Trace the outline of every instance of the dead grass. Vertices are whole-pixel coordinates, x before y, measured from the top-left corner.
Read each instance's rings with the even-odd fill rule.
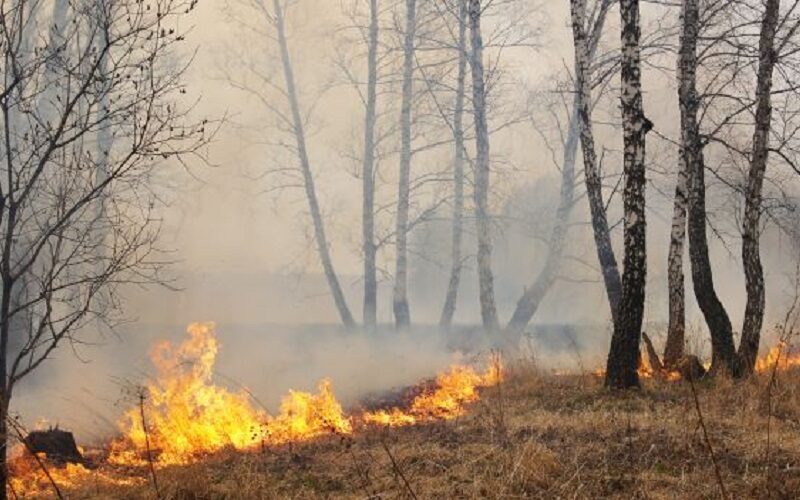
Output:
[[[593,376],[549,376],[527,368],[515,368],[502,386],[486,389],[467,417],[419,427],[362,431],[351,438],[335,436],[312,443],[249,453],[225,452],[194,465],[160,470],[158,478],[163,499],[204,499],[419,498],[721,498],[688,384],[645,381],[643,389],[626,394],[607,393]],[[777,499],[800,498],[800,372],[780,373],[773,392],[770,454],[766,456],[767,376],[743,382],[720,380],[699,382],[697,387],[711,443],[731,498]],[[69,498],[155,499],[153,487],[144,482],[137,486],[85,485],[68,493]]]

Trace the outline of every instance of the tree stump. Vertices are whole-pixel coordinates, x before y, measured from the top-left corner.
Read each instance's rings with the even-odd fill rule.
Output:
[[[72,433],[55,428],[42,431],[33,431],[28,434],[24,441],[27,448],[34,453],[45,453],[48,458],[54,462],[63,464],[68,462],[71,463],[82,464],[84,459],[77,447],[76,442]]]

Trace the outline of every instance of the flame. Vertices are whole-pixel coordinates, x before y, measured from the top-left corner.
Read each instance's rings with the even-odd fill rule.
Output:
[[[219,346],[214,334],[214,323],[192,323],[187,329],[189,338],[175,348],[170,342],[158,342],[151,351],[151,359],[157,369],[158,378],[142,390],[140,404],[126,412],[122,424],[124,439],[113,444],[111,463],[138,463],[145,457],[148,449],[157,456],[157,462],[168,464],[190,463],[198,454],[213,452],[229,446],[240,449],[252,446],[260,441],[262,427],[268,417],[264,413],[253,408],[246,392],[233,393],[212,383],[213,368]]]
[[[160,342],[151,350],[151,358],[158,371],[158,379],[147,385],[141,396],[140,404],[127,412],[121,425],[124,437],[112,444],[111,464],[142,465],[147,459],[148,449],[153,460],[159,464],[182,464],[189,463],[204,455],[229,447],[239,450],[243,450],[265,444],[279,444],[310,439],[328,433],[348,434],[352,432],[351,424],[334,396],[330,380],[323,380],[316,395],[299,391],[291,391],[283,399],[278,416],[273,418],[263,411],[253,407],[250,395],[244,390],[236,394],[212,382],[214,364],[219,347],[214,331],[214,323],[193,323],[187,329],[189,338],[175,348],[168,342]]]
[[[283,399],[275,417],[253,406],[251,395],[245,389],[235,392],[213,383],[214,364],[220,347],[212,323],[193,323],[187,327],[187,338],[178,345],[160,341],[151,348],[150,356],[158,375],[135,392],[136,402],[123,416],[120,422],[121,436],[110,443],[106,451],[98,450],[103,458],[91,460],[92,466],[69,464],[62,466],[48,460],[44,454],[38,455],[55,483],[64,489],[92,482],[128,485],[146,480],[145,466],[159,467],[191,463],[208,455],[226,448],[246,451],[259,447],[305,441],[327,435],[348,435],[354,433],[354,421],[373,425],[396,426],[439,420],[449,420],[466,413],[466,405],[479,399],[478,388],[499,384],[503,378],[500,360],[496,356],[483,374],[468,366],[456,365],[437,376],[435,387],[417,396],[407,409],[395,408],[352,416],[346,414],[334,395],[331,380],[320,381],[316,394],[291,390]],[[43,494],[51,490],[50,481],[35,458],[21,446],[9,464],[11,475],[10,487],[16,492]]]
[[[449,371],[437,376],[435,389],[424,393],[416,397],[411,404],[410,409],[406,411],[396,408],[365,413],[362,417],[363,421],[367,423],[391,426],[404,426],[432,420],[449,420],[464,414],[466,410],[465,405],[479,399],[478,388],[492,386],[502,381],[502,372],[499,359],[495,358],[487,371],[483,374],[478,374],[472,367],[458,365],[452,366]]]
[[[784,371],[800,367],[800,351],[791,349],[784,341],[780,341],[779,343],[771,348],[765,356],[761,356],[756,360],[755,371],[758,373],[770,372],[774,367],[779,371]]]

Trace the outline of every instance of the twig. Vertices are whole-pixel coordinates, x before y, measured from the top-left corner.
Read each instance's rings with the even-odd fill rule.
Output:
[[[44,463],[35,451],[30,447],[29,443],[25,440],[22,432],[17,423],[10,418],[5,419],[10,425],[10,426],[15,432],[27,451],[28,451],[35,460],[49,481],[59,500],[64,500],[64,497],[55,481]],[[15,498],[16,496],[16,492],[14,492]]]
[[[710,457],[714,468],[716,479],[720,488],[723,499],[728,500],[729,497],[723,481],[710,439],[708,433],[702,413],[697,391],[694,382],[694,378],[691,372],[688,372],[688,376],[696,410],[701,428],[702,429],[705,442],[709,451]]]
[[[388,446],[383,438],[381,438],[380,442],[384,450],[387,454],[390,459],[393,468],[395,472],[402,480],[407,490],[411,496],[414,500],[418,500],[418,498],[404,474],[402,470],[397,463],[395,459]]]
[[[145,395],[141,390],[139,393],[139,406],[143,432],[144,432],[146,448],[146,454],[157,500],[161,498],[160,490],[158,485],[156,472],[153,461],[149,439],[149,433],[147,429],[145,417],[144,406]]]
[[[766,475],[769,479],[770,471],[770,463],[769,459],[770,455],[771,439],[771,427],[772,405],[772,390],[775,384],[777,371],[783,349],[783,342],[780,342],[779,344],[775,362],[772,368],[767,388],[767,411],[766,434],[766,447],[765,451]]]

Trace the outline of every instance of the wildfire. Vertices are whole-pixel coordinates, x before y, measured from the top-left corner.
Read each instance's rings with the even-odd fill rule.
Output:
[[[158,378],[147,386],[140,396],[140,404],[127,412],[122,422],[123,438],[113,443],[110,461],[117,464],[141,464],[149,452],[158,464],[182,464],[190,462],[203,455],[229,447],[242,450],[265,444],[281,444],[292,441],[304,441],[331,432],[349,434],[352,430],[349,418],[345,416],[332,391],[330,380],[322,380],[316,395],[299,391],[291,391],[282,401],[279,414],[273,418],[264,411],[253,407],[250,395],[245,391],[234,393],[212,383],[213,369],[219,345],[214,333],[214,323],[193,323],[187,329],[189,338],[176,348],[168,342],[159,342],[151,352],[151,358],[158,371]]]
[[[781,341],[777,345],[772,347],[766,355],[758,358],[756,362],[755,370],[759,373],[769,372],[777,366],[777,371],[785,371],[794,368],[800,367],[800,351],[790,349],[785,342]]]
[[[479,399],[477,389],[498,384],[502,379],[502,372],[499,360],[495,359],[487,371],[483,374],[478,374],[470,367],[457,365],[451,367],[449,371],[437,376],[435,389],[417,396],[413,401],[409,410],[405,411],[396,407],[391,409],[365,413],[362,417],[365,422],[375,424],[393,426],[410,425],[421,422],[435,420],[447,420],[455,418],[465,413],[465,405]]]
[[[253,398],[246,390],[232,391],[213,383],[214,366],[219,349],[213,323],[193,323],[187,327],[188,337],[178,345],[159,341],[149,352],[158,376],[135,391],[135,402],[120,420],[121,436],[109,444],[107,452],[98,450],[100,458],[91,461],[91,465],[71,464],[60,466],[42,454],[37,455],[55,483],[66,488],[92,482],[108,482],[121,485],[143,481],[142,467],[186,464],[223,449],[247,450],[304,441],[327,435],[348,435],[354,433],[354,423],[393,426],[452,419],[466,413],[466,405],[479,399],[478,389],[498,384],[503,379],[499,358],[495,358],[487,370],[481,374],[469,366],[456,365],[437,376],[435,386],[416,397],[407,408],[396,408],[354,415],[346,414],[334,394],[331,380],[322,379],[316,393],[289,390],[275,416],[253,405]],[[51,487],[51,481],[36,458],[21,447],[10,461],[11,489],[33,494],[47,492]]]

